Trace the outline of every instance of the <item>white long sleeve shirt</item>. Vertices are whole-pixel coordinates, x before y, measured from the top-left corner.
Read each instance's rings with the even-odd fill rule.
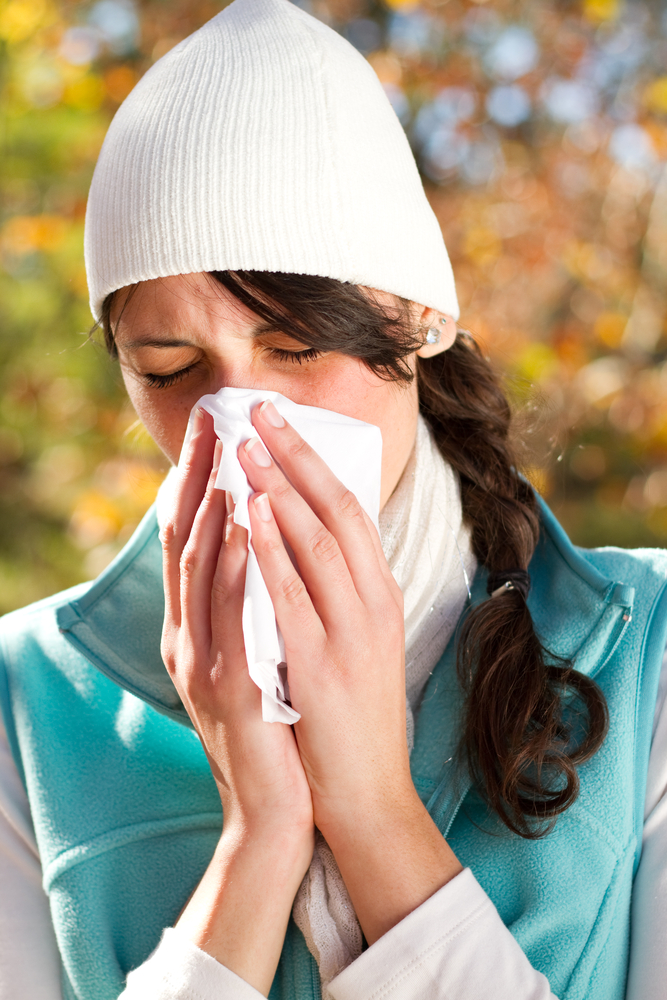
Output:
[[[384,935],[328,986],[334,1000],[492,1000],[549,1000],[554,996],[545,977],[534,969],[499,916],[491,901],[467,868]],[[59,956],[42,879],[41,867],[27,800],[0,721],[0,995],[1,1000],[62,1000]],[[662,669],[648,773],[642,856],[633,892],[631,962],[626,1000],[664,1000],[667,990],[667,656]],[[153,955],[130,975],[121,1000],[260,1000],[261,994],[174,929],[167,929]],[[483,941],[484,962],[478,961]]]

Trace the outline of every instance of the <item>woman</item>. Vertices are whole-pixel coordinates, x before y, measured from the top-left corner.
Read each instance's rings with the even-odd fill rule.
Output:
[[[62,961],[62,996],[81,998],[337,998],[658,998],[666,964],[660,940],[667,891],[653,881],[663,862],[666,722],[658,690],[667,626],[664,554],[575,550],[516,470],[507,440],[510,411],[487,364],[455,322],[458,312],[449,261],[404,136],[369,67],[341,38],[284,0],[237,0],[147,73],[112,123],[96,172],[87,216],[86,257],[92,304],[140,418],[173,463],[178,460],[191,411],[202,396],[228,386],[283,396],[379,426],[383,437],[380,538],[358,503],[269,401],[253,409],[253,434],[237,453],[251,488],[252,543],[284,637],[291,704],[301,717],[294,727],[262,721],[259,691],[248,675],[241,619],[248,539],[215,481],[221,453],[208,415],[196,408],[172,499],[163,497],[160,538],[154,510],[101,579],[6,618],[2,630],[2,704],[11,759],[3,767],[3,876],[9,892],[2,914],[3,996],[55,1000]],[[650,813],[633,903],[645,808]],[[49,908],[36,881],[40,868]]]

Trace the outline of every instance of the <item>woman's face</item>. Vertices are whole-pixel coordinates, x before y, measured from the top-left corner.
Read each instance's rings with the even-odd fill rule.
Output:
[[[130,296],[125,289],[115,296],[111,317],[121,367],[129,396],[141,421],[172,463],[177,463],[191,409],[203,394],[214,393],[225,386],[274,390],[301,404],[318,406],[377,425],[382,432],[383,444],[381,505],[390,497],[405,467],[416,435],[418,403],[416,380],[408,385],[384,380],[370,371],[361,360],[335,352],[318,354],[284,333],[263,333],[258,317],[206,274],[169,277],[140,283]]]

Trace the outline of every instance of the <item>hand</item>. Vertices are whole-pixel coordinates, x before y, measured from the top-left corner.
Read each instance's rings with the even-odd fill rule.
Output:
[[[162,657],[205,749],[223,804],[223,831],[212,860],[178,921],[178,931],[267,996],[279,961],[293,900],[312,857],[314,833],[311,795],[291,727],[262,722],[260,692],[248,675],[241,624],[248,533],[233,523],[224,492],[213,488],[221,454],[210,417],[199,411],[179,482],[171,518],[162,531],[166,607],[162,643]]]
[[[402,595],[389,570],[377,532],[356,500],[290,426],[272,427],[267,415],[275,422],[282,419],[270,402],[255,410],[253,420],[281,468],[272,462],[262,443],[255,438],[239,449],[239,458],[252,486],[263,493],[250,504],[254,549],[272,598],[285,643],[291,702],[302,718],[295,728],[298,746],[313,796],[316,823],[323,833],[339,814],[388,795],[393,799],[402,785],[412,788],[406,739],[403,618]],[[280,537],[281,531],[294,552],[301,576],[294,568]]]
[[[254,550],[272,598],[285,643],[291,701],[302,717],[295,727],[299,750],[312,793],[315,822],[332,848],[368,943],[372,943],[462,869],[421,802],[411,780],[406,736],[403,615],[402,596],[383,555],[378,534],[355,498],[333,475],[325,464],[282,418],[269,401],[253,412],[253,421],[275,462],[256,438],[240,448],[239,459],[257,495],[250,506]],[[297,574],[281,539],[281,532],[293,551],[299,570]]]
[[[162,530],[166,607],[162,643],[162,657],[207,754],[221,796],[226,826],[239,822],[245,828],[285,827],[303,834],[305,842],[311,843],[313,823],[311,797],[291,727],[261,721],[261,693],[248,676],[241,622],[247,547],[247,531],[234,524],[227,507],[225,492],[213,488],[221,452],[210,417],[200,410],[178,485],[171,520]]]

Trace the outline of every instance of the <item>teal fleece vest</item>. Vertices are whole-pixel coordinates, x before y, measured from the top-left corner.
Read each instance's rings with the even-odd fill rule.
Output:
[[[0,698],[10,743],[29,798],[63,969],[65,1000],[112,1000],[122,992],[125,976],[155,949],[163,928],[173,923],[208,864],[223,823],[218,796],[204,755],[160,659],[159,646],[162,615],[161,556],[154,511],[150,511],[119,558],[94,582],[5,617],[0,626]],[[511,834],[490,817],[478,795],[452,763],[461,722],[452,643],[432,674],[417,721],[412,768],[417,791],[463,864],[470,867],[534,966],[547,976],[554,993],[563,1000],[620,1000],[624,995],[629,949],[629,917],[633,876],[639,859],[645,785],[656,692],[667,629],[667,554],[658,551],[580,550],[573,547],[547,509],[542,510],[542,535],[530,568],[533,583],[529,603],[539,633],[553,654],[575,659],[577,669],[596,678],[607,698],[611,721],[609,736],[599,753],[580,769],[581,795],[545,839],[530,842]],[[320,996],[318,971],[297,928],[291,922],[272,991],[271,1000],[314,1000]],[[486,599],[483,570],[474,582],[473,600]]]

